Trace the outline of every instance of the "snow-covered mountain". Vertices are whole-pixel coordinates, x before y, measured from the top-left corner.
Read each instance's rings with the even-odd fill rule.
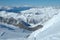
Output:
[[[20,11],[20,14],[19,12],[17,13],[12,12],[0,11],[0,16],[6,18],[12,18],[12,17],[16,20],[22,20],[26,22],[27,23],[32,24],[30,25],[34,24],[41,23],[41,24],[51,18],[55,15],[57,15],[59,11],[60,10],[55,8],[49,7],[48,8],[46,7],[42,8],[31,8],[27,10]],[[21,10],[21,9],[20,8],[20,10]]]
[[[59,20],[60,16],[60,11],[59,14],[54,16],[53,18],[45,23],[43,28],[38,30],[37,30],[31,34],[29,38],[32,40],[32,39],[37,40],[60,40],[60,18]]]
[[[31,34],[35,33],[35,31],[30,31],[31,29],[30,28],[38,30],[37,28],[38,25],[40,27],[41,24],[43,27],[42,28],[44,29],[44,25],[47,25],[46,21],[47,22],[50,20],[55,16],[59,14],[60,14],[60,9],[57,8],[54,8],[54,7],[40,7],[40,8],[37,8],[37,7],[0,7],[0,39],[10,39],[11,38],[11,39],[14,39],[15,38],[17,39],[17,38],[22,38],[22,40],[23,40],[23,37],[25,39],[28,38]],[[30,30],[26,30],[27,29],[19,28],[18,26],[15,25],[19,24],[20,27],[23,24],[24,25],[24,27],[29,28]],[[48,26],[46,26],[47,28]],[[36,31],[37,33],[38,31]],[[21,24],[21,23],[23,23]],[[21,24],[21,25],[20,25]],[[39,28],[40,29],[40,28]]]
[[[0,11],[12,12],[16,13],[20,13],[20,11],[27,10],[33,7],[11,7],[7,6],[5,7],[0,7]]]

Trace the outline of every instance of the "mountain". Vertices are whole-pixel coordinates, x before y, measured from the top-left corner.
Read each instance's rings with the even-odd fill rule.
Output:
[[[0,8],[0,39],[6,40],[5,39],[9,40],[10,38],[11,40],[15,38],[20,40],[20,37],[23,40],[23,39],[29,39],[29,36],[31,38],[34,39],[35,36],[37,35],[38,38],[38,40],[40,36],[38,36],[38,35],[41,35],[41,38],[43,35],[42,35],[42,32],[43,32],[43,34],[46,34],[46,32],[43,32],[43,31],[45,31],[45,28],[46,30],[49,30],[49,29],[46,29],[46,28],[50,28],[51,27],[51,23],[53,25],[52,27],[54,26],[55,27],[53,22],[58,21],[57,24],[59,24],[58,22],[59,22],[59,17],[60,17],[59,13],[60,14],[60,9],[54,8],[54,7],[42,7],[42,8],[38,8],[37,7],[35,8],[35,7],[2,7]],[[18,27],[21,26],[22,27],[22,24],[24,27],[29,28],[30,30],[26,30],[26,29]],[[56,17],[55,16],[57,16],[57,19],[55,20]],[[16,26],[17,24],[19,24],[19,26]],[[30,30],[35,30],[35,31],[30,31]],[[44,26],[42,28],[39,27]],[[41,32],[40,34],[37,33]],[[56,28],[58,27],[56,26]],[[47,27],[50,26],[50,27]],[[55,31],[55,28],[54,28]],[[42,30],[40,31],[40,30]],[[50,32],[52,31],[52,30]],[[55,17],[55,18],[54,18]],[[53,19],[54,19],[54,20]],[[55,21],[54,21],[55,20]],[[21,24],[21,25],[20,25]],[[56,25],[56,24],[55,24]],[[53,28],[52,28],[53,29]],[[36,29],[36,30],[35,29]]]
[[[33,7],[2,7],[1,6],[0,11],[12,12],[16,13],[20,13],[20,11],[27,10]]]
[[[60,16],[60,11],[59,14],[56,15],[50,20],[45,23],[43,28],[38,30],[37,30],[31,34],[29,38],[32,40],[32,39],[39,40],[60,40],[60,18],[59,20]]]
[[[14,18],[14,19],[19,21],[22,20],[27,23],[31,25],[33,25],[38,23],[42,24],[44,23],[53,17],[54,15],[57,15],[59,13],[59,9],[53,8],[53,7],[44,7],[44,8],[31,8],[27,10],[23,10],[23,9],[25,9],[26,7],[24,8],[24,7],[21,7],[22,10],[24,11],[20,11],[20,13],[14,13],[14,12],[6,12],[6,11],[0,11],[0,16],[4,18],[8,18],[9,19],[9,18]],[[15,9],[16,7],[13,7],[12,9]],[[27,7],[28,8],[28,7]],[[23,8],[23,9],[22,8]],[[17,9],[16,10],[17,10]]]

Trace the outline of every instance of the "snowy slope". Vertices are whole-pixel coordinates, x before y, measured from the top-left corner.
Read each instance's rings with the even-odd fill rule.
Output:
[[[59,20],[60,16],[60,12],[58,12],[58,15],[56,15],[50,20],[45,23],[43,28],[36,31],[32,33],[30,37],[29,38],[36,40],[60,40],[60,18]]]
[[[17,38],[15,39],[20,38],[27,38],[29,36],[27,35],[31,35],[29,34],[33,32],[23,29],[21,29],[12,25],[5,24],[1,23],[3,24],[0,24],[0,39],[4,40],[2,39],[6,40],[4,39],[12,39]]]
[[[41,39],[44,40],[45,38],[45,36],[46,36],[51,37],[49,35],[51,34],[52,35],[57,32],[58,31],[59,32],[60,32],[59,27],[60,22],[59,24],[60,20],[59,21],[60,14],[60,9],[58,9],[51,7],[47,7],[43,8],[31,8],[27,10],[20,11],[20,13],[12,12],[8,12],[4,10],[2,11],[0,11],[0,17],[7,18],[11,18],[12,17],[16,20],[21,21],[19,20],[25,21],[22,23],[25,24],[24,22],[25,22],[30,25],[32,26],[27,26],[31,28],[36,27],[39,25],[43,25],[43,28],[37,30],[32,32],[32,31],[27,30],[19,28],[16,26],[15,26],[8,24],[0,23],[0,39],[6,40],[4,39],[9,40],[17,40],[17,39],[20,40],[26,40],[24,39],[29,40],[34,40],[34,38],[38,40]],[[11,9],[10,7],[9,11]],[[58,33],[57,33],[58,35],[60,34]],[[57,26],[58,26],[58,27],[57,28]],[[48,31],[47,32],[47,30],[48,30]],[[52,32],[52,30],[53,30],[53,31]],[[50,33],[49,34],[49,32],[50,32]],[[53,32],[54,32],[54,33],[53,34]],[[47,34],[48,34],[48,35],[47,36]],[[47,38],[48,37],[46,37],[46,38]],[[56,32],[55,32],[55,31],[56,31]],[[15,39],[15,38],[16,38],[16,39]],[[44,39],[43,39],[43,38],[44,38]]]

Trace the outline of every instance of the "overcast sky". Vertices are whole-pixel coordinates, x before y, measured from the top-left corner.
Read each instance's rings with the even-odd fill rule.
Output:
[[[60,6],[60,0],[0,0],[0,6]]]

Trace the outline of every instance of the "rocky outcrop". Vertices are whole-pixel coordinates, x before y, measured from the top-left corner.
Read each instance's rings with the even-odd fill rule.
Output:
[[[0,17],[0,22],[3,23],[12,24],[10,25],[19,26],[17,27],[22,28],[30,31],[34,31],[44,26],[41,25],[37,25],[36,27],[30,28],[28,27],[31,26],[31,25],[21,20],[17,20],[12,17],[10,18],[6,18]]]

